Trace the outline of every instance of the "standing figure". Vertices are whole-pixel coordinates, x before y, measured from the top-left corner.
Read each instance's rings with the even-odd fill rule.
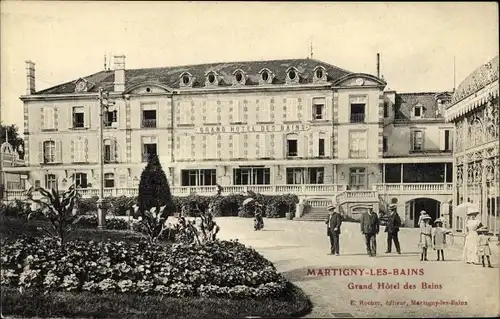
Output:
[[[462,257],[465,262],[469,264],[471,263],[476,264],[474,263],[479,263],[479,259],[477,255],[477,251],[479,238],[477,231],[482,225],[480,221],[476,219],[476,218],[479,213],[479,211],[476,207],[467,213],[468,219],[465,226],[465,234],[466,232],[464,248]]]
[[[336,210],[336,206],[331,205],[326,209],[331,213],[325,223],[327,224],[327,236],[329,236],[330,240],[331,247],[331,251],[328,255],[334,255],[339,256],[340,246],[339,240],[339,236],[341,232],[340,228],[342,223],[342,218],[340,214]]]
[[[379,232],[380,224],[379,219],[377,213],[374,212],[372,208],[371,208],[361,216],[360,224],[362,233],[365,237],[365,241],[366,247],[367,252],[370,257],[376,257],[376,236]]]
[[[385,230],[387,234],[387,248],[386,253],[391,253],[392,245],[393,240],[394,242],[397,253],[401,254],[400,244],[399,242],[398,235],[399,229],[401,225],[401,221],[400,217],[396,211],[396,204],[389,204],[389,215],[387,219]]]
[[[442,219],[438,218],[439,219],[436,219],[434,223],[436,226],[433,230],[432,237],[432,241],[434,249],[435,250],[437,251],[437,261],[444,261],[444,250],[447,246],[447,242],[446,238],[448,234],[451,234],[451,231],[445,229],[443,226],[444,223]]]
[[[429,222],[430,222],[431,218],[430,216],[425,216],[427,217],[424,217],[422,222],[420,226],[420,237],[419,246],[422,250],[421,257],[421,261],[428,261],[427,256],[427,252],[428,248],[432,247],[432,227]]]
[[[418,222],[418,227],[420,227],[423,222],[424,218],[426,218],[430,217],[425,210],[422,210],[420,213],[419,219]]]
[[[492,268],[491,262],[490,260],[491,250],[489,246],[490,241],[490,237],[487,234],[489,229],[485,226],[480,228],[476,231],[479,233],[479,236],[477,253],[481,258],[482,264],[484,268],[485,266],[485,257],[486,257],[488,264],[488,268]]]
[[[259,230],[264,228],[264,223],[262,213],[262,205],[256,202],[255,204],[254,223],[254,230]]]

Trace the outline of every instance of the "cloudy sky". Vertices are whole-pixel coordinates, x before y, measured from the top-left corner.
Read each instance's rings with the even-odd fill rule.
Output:
[[[289,3],[191,2],[96,2],[1,1],[1,119],[3,123],[22,125],[22,104],[18,97],[26,91],[25,60],[36,62],[36,85],[39,90],[97,72],[103,68],[105,54],[126,54],[126,68],[185,65],[209,62],[238,61],[308,57],[309,43],[312,38],[314,58],[330,63],[351,71],[376,74],[376,52],[381,53],[381,70],[390,88],[402,92],[437,91],[453,89],[453,61],[455,56],[457,86],[472,71],[498,54],[498,7],[495,2],[483,3],[359,3],[293,2]]]

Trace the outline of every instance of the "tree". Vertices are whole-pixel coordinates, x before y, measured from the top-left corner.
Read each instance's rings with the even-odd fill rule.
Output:
[[[174,205],[170,189],[166,175],[163,170],[161,164],[157,155],[153,155],[148,159],[148,163],[141,175],[138,198],[138,208],[141,215],[145,212],[149,211],[153,208],[157,208],[159,210],[160,207],[166,206],[164,211],[167,215],[174,211]]]
[[[0,145],[6,141],[6,131],[8,134],[8,139],[9,143],[13,146],[13,149],[18,151],[20,158],[23,159],[24,157],[24,142],[22,137],[20,137],[19,132],[18,133],[19,129],[16,125],[6,125],[2,123],[1,125],[0,123]]]

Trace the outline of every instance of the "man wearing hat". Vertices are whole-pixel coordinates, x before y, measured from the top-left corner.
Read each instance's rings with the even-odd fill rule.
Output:
[[[385,231],[388,234],[387,239],[387,248],[386,253],[391,253],[392,245],[393,240],[398,254],[401,254],[400,245],[399,241],[398,236],[399,229],[401,225],[401,220],[396,210],[396,204],[389,204],[389,215],[386,224]]]
[[[339,254],[340,247],[339,241],[340,229],[342,222],[341,215],[337,211],[335,205],[331,205],[326,208],[330,213],[329,217],[325,222],[327,225],[327,235],[330,238],[331,250],[329,254],[331,255],[335,254],[337,257]]]
[[[379,231],[380,224],[379,219],[377,214],[371,207],[362,214],[360,222],[361,231],[365,238],[365,243],[367,252],[370,257],[376,257],[376,235],[378,235]]]

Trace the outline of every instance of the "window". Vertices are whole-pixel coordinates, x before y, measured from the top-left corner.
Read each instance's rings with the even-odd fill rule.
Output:
[[[287,156],[289,157],[293,157],[298,156],[298,143],[297,136],[291,135],[293,136],[287,136]]]
[[[351,107],[350,122],[353,123],[363,123],[365,120],[365,104],[363,103],[354,103],[350,105]]]
[[[385,102],[384,105],[384,118],[390,117],[389,116],[389,108],[387,102]]]
[[[324,184],[324,167],[319,167],[303,168],[299,167],[297,168],[286,168],[287,178],[287,184]]]
[[[142,160],[143,162],[147,162],[150,157],[156,155],[157,155],[157,144],[155,143],[145,143],[147,144],[143,144],[143,151]]]
[[[270,185],[270,169],[262,167],[244,167],[242,168],[233,169],[233,185]]]
[[[85,126],[85,112],[84,107],[73,107],[73,128],[84,128]]]
[[[45,107],[42,109],[43,115],[42,126],[42,130],[50,130],[55,129],[55,109],[52,107]]]
[[[143,162],[147,162],[150,157],[156,155],[157,155],[157,142],[156,137],[152,136],[143,136],[142,139],[142,160]]]
[[[413,139],[412,143],[413,147],[412,146],[413,151],[422,151],[423,149],[423,141],[424,135],[422,131],[413,131]]]
[[[298,107],[298,99],[296,98],[287,98],[286,101],[286,108],[285,112],[286,116],[285,121],[297,121],[299,120],[298,115],[299,114]]]
[[[315,74],[318,79],[321,79],[323,76],[323,70],[320,68],[317,69]]]
[[[288,76],[291,80],[294,80],[296,77],[296,73],[293,69],[289,71]]]
[[[418,118],[422,117],[423,115],[423,106],[419,104],[418,103],[415,107],[414,105],[413,112],[413,117]]]
[[[74,179],[76,186],[76,187],[83,188],[88,188],[87,175],[86,173],[75,173],[74,175]]]
[[[244,75],[242,71],[236,71],[234,74],[236,82],[240,84],[244,84],[245,83],[245,79]]]
[[[115,187],[115,181],[114,174],[112,173],[105,173],[104,176],[104,187],[108,188],[112,188]]]
[[[383,137],[383,152],[388,152],[388,150],[387,137]]]
[[[269,79],[269,73],[267,71],[263,71],[261,75],[261,79],[265,82],[267,82]]]
[[[56,149],[56,145],[55,141],[45,141],[43,144],[43,155],[44,163],[55,163],[56,161],[56,152],[55,147]]]
[[[319,138],[319,146],[318,144],[319,152],[319,156],[325,156],[325,139],[323,138]]]
[[[349,147],[350,145],[349,153],[349,157],[352,158],[366,158],[367,156],[366,131],[351,131],[349,134]]]
[[[156,118],[156,110],[143,110],[142,119],[142,128],[155,128],[157,127]]]
[[[117,112],[116,110],[114,111],[109,111],[104,113],[104,126],[107,127],[112,127],[114,123],[117,123]]]
[[[45,188],[48,189],[57,189],[57,182],[56,175],[54,174],[49,174],[45,175]]]
[[[323,98],[314,98],[313,101],[313,107],[312,105],[313,111],[313,120],[321,120],[325,118],[325,105],[326,100]]]
[[[85,162],[86,160],[85,152],[86,148],[86,139],[78,139],[73,141],[73,162]]]
[[[107,163],[115,162],[116,160],[116,141],[112,138],[108,138],[104,140],[104,162]]]
[[[350,190],[356,190],[363,189],[365,188],[366,178],[366,173],[365,168],[350,168],[350,172],[349,187]]]
[[[214,169],[195,169],[191,170],[181,170],[181,186],[209,186],[216,185],[217,181],[216,170]]]
[[[190,81],[190,77],[187,75],[183,75],[182,78],[182,82],[184,85],[188,85]]]

